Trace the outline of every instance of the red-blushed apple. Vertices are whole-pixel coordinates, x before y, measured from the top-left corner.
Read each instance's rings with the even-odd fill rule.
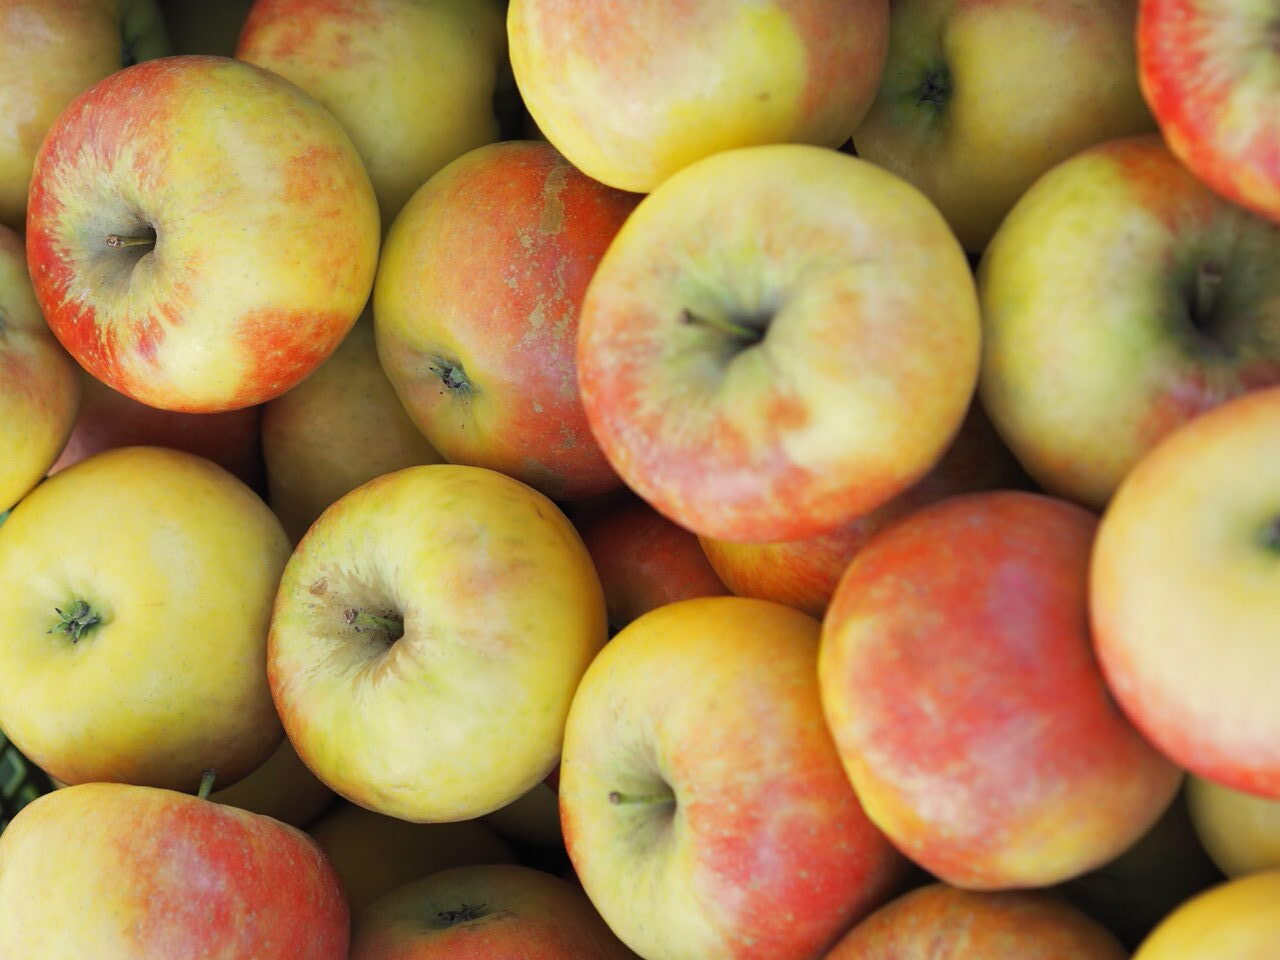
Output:
[[[340,801],[307,829],[336,869],[354,919],[377,899],[399,887],[445,869],[476,864],[513,862],[516,858],[509,846],[486,824],[475,819],[453,823],[414,823],[383,815]]]
[[[1269,870],[1230,880],[1192,898],[1172,912],[1139,947],[1131,960],[1271,960],[1280,941],[1280,870]]]
[[[851,563],[826,614],[818,670],[825,713],[849,777],[868,815],[909,858],[948,884],[976,890],[1042,886],[1068,879],[1113,859],[1149,829],[1175,796],[1182,772],[1147,743],[1111,701],[1091,646],[1085,587],[1097,518],[1079,506],[1029,492],[998,491],[954,496],[925,508],[878,535]]]
[[[341,796],[375,812],[419,822],[471,819],[508,804],[547,776],[558,760],[569,703],[583,673],[608,636],[603,595],[589,555],[571,524],[548,498],[518,481],[485,468],[442,464],[407,468],[363,484],[327,509],[300,542],[285,568],[272,616],[266,663],[272,694],[290,740],[308,767]]]
[[[80,401],[80,385],[76,365],[52,336],[38,308],[29,279],[21,239],[9,229],[0,224],[0,513],[10,508],[43,478],[68,440]]]
[[[298,88],[266,70],[224,57],[166,57],[121,70],[84,92],[58,117],[37,154],[27,217],[27,254],[37,298],[52,330],[82,365],[104,383],[150,406],[204,414],[262,403],[297,384],[333,351],[366,304],[376,267],[380,232],[376,200],[357,152],[332,115]]]
[[[32,762],[67,784],[104,780],[188,790],[211,767],[227,786],[263,764],[283,736],[268,686],[266,652],[272,602],[291,547],[282,527],[262,500],[233,475],[201,457],[160,447],[129,447],[102,452],[51,477],[24,498],[0,528],[0,727]]]
[[[235,55],[241,59],[265,67],[295,83],[331,111],[350,135],[367,169],[378,200],[384,226],[389,226],[411,195],[438,170],[467,151],[499,139],[499,124],[495,112],[495,91],[508,62],[501,0],[347,0],[317,4],[311,0],[256,0],[244,26]]]
[[[1170,148],[1202,180],[1220,195],[1280,223],[1280,115],[1274,105],[1280,90],[1280,16],[1272,0],[1141,0],[1136,31],[1140,85]]]
[[[448,461],[496,469],[531,485],[553,499],[569,500],[601,494],[620,483],[592,436],[577,388],[575,352],[579,313],[584,293],[602,254],[640,198],[605,187],[581,174],[546,142],[516,141],[481,147],[460,157],[426,183],[406,205],[387,236],[374,293],[374,317],[379,357],[406,411],[427,439]]]
[[[522,960],[632,960],[636,957],[612,933],[580,890],[558,877],[517,865],[486,865],[445,870],[389,893],[356,919],[350,960],[495,960],[518,957]]]
[[[1235,790],[1191,774],[1187,779],[1186,793],[1192,822],[1200,842],[1224,874],[1233,877],[1268,869],[1280,869],[1280,799],[1273,799]]]
[[[1190,772],[1230,787],[1280,799],[1280,718],[1273,679],[1280,673],[1280,474],[1275,438],[1280,437],[1280,387],[1251,392],[1189,421],[1148,453],[1122,483],[1103,518],[1090,569],[1090,606],[1099,660],[1117,702],[1157,747]]]
[[[1047,173],[1018,201],[982,258],[978,274],[984,333],[980,393],[994,424],[1034,479],[1048,492],[1095,507],[1103,507],[1124,476],[1152,446],[1176,426],[1233,395],[1280,381],[1280,227],[1220,199],[1190,174],[1154,135],[1114,141],[1086,150]]]
[[[715,573],[734,594],[776,601],[821,619],[842,575],[855,555],[878,532],[925,505],[952,494],[1012,485],[1022,479],[1017,464],[980,408],[975,403],[949,449],[929,473],[917,483],[878,508],[830,532],[810,538],[769,543],[747,543],[701,538],[701,546]]]
[[[0,224],[19,230],[23,227],[32,168],[41,141],[61,111],[82,91],[123,67],[166,54],[169,49],[156,0],[7,0],[0,4],[0,63],[5,64],[5,79],[0,85]]]
[[[316,844],[301,831],[269,818],[173,791],[119,784],[94,783],[74,786],[45,795],[24,808],[0,837],[0,956],[20,960],[347,960],[350,917],[335,873]]]
[[[967,413],[977,376],[980,325],[973,277],[962,251],[935,207],[905,181],[855,157],[810,145],[769,145],[719,153],[682,170],[641,202],[608,249],[588,287],[578,331],[578,380],[593,433],[625,483],[663,514],[698,535],[743,542],[799,539],[830,531],[878,507],[920,479],[941,456]]]
[[[1046,170],[1092,144],[1156,129],[1138,86],[1135,52],[1136,0],[893,0],[886,67],[875,102],[852,138],[859,155],[908,179],[936,203],[967,250],[980,253],[1014,202]]]
[[[617,503],[595,512],[576,525],[591,556],[604,591],[611,629],[619,630],[646,612],[672,602],[700,597],[725,595],[729,592],[713,570],[695,535],[662,516],[637,497],[628,495]]]
[[[847,140],[871,104],[885,59],[889,17],[887,0],[769,0],[745,5],[737,0],[653,0],[642,5],[586,4],[569,0],[512,0],[507,11],[510,56],[518,88],[532,117],[548,140],[589,176],[620,189],[647,192],[689,163],[731,148],[791,141],[835,147]]]
[[[825,960],[1129,960],[1127,951],[1108,930],[1078,909],[1046,893],[1029,891],[1007,892],[972,892],[934,882],[902,895],[860,922],[825,956]]]
[[[366,481],[408,466],[441,462],[442,458],[420,433],[402,407],[378,360],[371,319],[361,319],[329,358],[298,386],[264,405],[262,416],[262,451],[266,465],[269,502],[295,544],[327,506]]]
[[[308,770],[286,739],[282,739],[275,751],[255,770],[229,786],[214,790],[210,795],[211,800],[279,820],[299,828],[306,828],[315,821],[317,816],[334,802],[334,794]]]
[[[561,816],[568,852],[584,889],[613,931],[641,956],[717,960],[797,960],[812,957],[889,896],[905,873],[905,862],[865,815],[843,771],[822,714],[816,676],[819,623],[806,615],[774,603],[739,597],[711,597],[672,603],[642,616],[616,635],[590,666],[575,696],[566,731],[560,781]]]

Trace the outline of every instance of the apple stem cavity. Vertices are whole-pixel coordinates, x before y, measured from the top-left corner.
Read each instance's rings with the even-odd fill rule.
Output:
[[[1211,323],[1215,303],[1224,278],[1224,270],[1221,264],[1215,261],[1205,261],[1200,264],[1197,270],[1195,285],[1192,322],[1199,329],[1204,329]]]
[[[197,794],[198,799],[208,799],[212,791],[212,788],[217,775],[215,769],[210,768],[203,771]]]
[[[1264,529],[1262,538],[1263,546],[1272,552],[1280,555],[1280,515],[1276,515]]]
[[[616,806],[621,805],[652,804],[675,804],[675,795],[669,791],[653,794],[625,794],[619,791],[611,791],[608,795],[609,803]]]
[[[685,325],[694,325],[703,326],[729,335],[748,344],[757,342],[763,338],[762,330],[723,316],[695,314],[687,308],[683,308],[680,315],[680,322]]]
[[[103,621],[101,617],[85,600],[78,600],[66,610],[54,608],[60,620],[47,633],[63,633],[68,635],[73,643],[78,642],[85,634],[89,630]]]
[[[402,637],[404,632],[402,619],[392,613],[381,615],[362,610],[351,608],[344,610],[343,618],[345,622],[355,628],[357,632],[370,631],[379,631],[386,635],[388,643],[392,643]]]
[[[118,234],[109,234],[106,238],[106,243],[109,247],[116,248],[122,248],[140,246],[153,246],[156,242],[156,235],[153,233],[146,236],[126,236]]]

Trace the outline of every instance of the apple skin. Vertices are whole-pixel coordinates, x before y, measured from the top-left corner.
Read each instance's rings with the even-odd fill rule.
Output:
[[[353,935],[351,960],[491,960],[518,957],[522,960],[567,960],[574,957],[595,960],[638,960],[604,924],[586,897],[570,883],[546,873],[517,865],[482,865],[445,870],[391,892],[358,918]]]
[[[1280,228],[1223,201],[1195,179],[1153,135],[1114,141],[1087,150],[1049,172],[1016,204],[983,257],[978,272],[985,335],[980,395],[997,428],[1033,478],[1048,492],[1097,508],[1105,504],[1125,475],[1163,436],[1199,413],[1245,391],[1280,382]]]
[[[1234,877],[1269,869],[1280,869],[1280,799],[1272,799],[1232,789],[1191,774],[1187,779],[1187,797],[1191,818],[1197,835],[1205,850],[1225,875]]]
[[[512,478],[483,468],[440,464],[407,468],[363,484],[328,508],[298,545],[285,569],[272,617],[267,663],[272,694],[290,741],[311,770],[342,797],[376,812],[420,823],[476,818],[506,805],[547,776],[559,757],[566,714],[579,679],[608,636],[603,595],[588,554],[573,526],[547,498]]]
[[[577,388],[575,354],[581,299],[603,253],[640,198],[607,188],[581,174],[546,142],[514,141],[477,148],[452,163],[425,184],[402,211],[387,237],[374,292],[374,315],[379,357],[405,409],[426,438],[451,462],[486,467],[511,475],[559,501],[599,495],[621,484],[592,436]]]
[[[884,61],[888,27],[887,0],[773,0],[745,5],[735,0],[704,0],[700,3],[660,0],[642,5],[585,4],[571,0],[511,0],[507,20],[511,61],[517,84],[531,116],[545,136],[587,175],[621,189],[646,193],[689,163],[728,149],[768,143],[800,142],[835,148],[847,139],[870,106]]]
[[[27,219],[27,254],[37,298],[50,327],[75,358],[100,381],[150,406],[197,414],[261,404],[298,383],[332,352],[363,309],[372,285],[379,245],[378,209],[368,177],[350,140],[327,111],[292,84],[260,68],[223,57],[166,57],[121,70],[82,93],[56,120],[37,155]]]
[[[1269,870],[1230,880],[1192,898],[1166,917],[1134,954],[1132,960],[1264,960],[1274,955],[1275,947],[1280,940],[1280,910],[1275,909],[1280,900],[1280,870]]]
[[[592,663],[575,696],[566,731],[560,781],[561,816],[568,852],[584,889],[613,931],[641,956],[689,960],[798,960],[816,955],[854,922],[891,896],[907,864],[865,816],[843,770],[823,719],[816,680],[819,623],[782,605],[746,598],[713,596],[670,604],[642,616],[618,634]]]
[[[362,318],[332,355],[300,384],[262,407],[262,452],[266,462],[269,502],[295,544],[323,511],[342,496],[371,479],[409,466],[442,462],[442,457],[423,437],[403,409],[377,358],[372,319]]]
[[[876,533],[928,504],[953,494],[1020,484],[1026,479],[981,408],[973,404],[958,434],[938,463],[920,481],[878,508],[830,532],[805,539],[766,543],[739,543],[700,537],[701,546],[715,573],[734,594],[783,603],[821,619],[844,572],[855,555]]]
[[[0,726],[31,761],[66,784],[103,780],[177,789],[194,789],[205,769],[214,768],[220,784],[229,785],[261,765],[281,741],[281,731],[266,679],[266,644],[272,600],[290,548],[280,524],[260,498],[225,470],[195,455],[153,447],[129,447],[100,453],[48,479],[27,496],[0,527]],[[59,628],[59,609],[70,616],[80,601],[101,621],[85,627],[78,640]]]
[[[974,891],[1048,885],[1078,875],[1115,857],[1147,831],[1174,798],[1182,772],[1144,741],[1110,700],[1091,647],[1086,599],[1087,571],[1097,518],[1076,505],[1019,490],[957,495],[927,507],[878,535],[850,564],[824,620],[819,670],[823,707],[850,779],[868,815],[908,857],[942,881]]]
[[[830,531],[881,505],[920,479],[940,458],[965,416],[977,377],[980,327],[973,278],[962,251],[936,209],[910,184],[863,161],[836,151],[801,145],[767,145],[720,153],[684,169],[641,202],[610,246],[589,285],[578,330],[579,386],[593,433],[627,485],[667,517],[702,537],[755,542],[803,538]]]
[[[896,0],[892,3],[889,49],[877,99],[852,138],[858,155],[903,177],[921,189],[940,209],[967,251],[981,252],[1015,201],[1047,170],[1091,144],[1156,130],[1138,86],[1135,52],[1136,0]]]
[[[76,365],[51,335],[34,298],[20,237],[0,224],[0,513],[10,508],[43,478],[65,445],[77,415],[81,387]]]
[[[7,65],[0,91],[0,203],[0,224],[20,231],[24,224],[32,169],[41,141],[62,110],[82,91],[127,65],[165,55],[169,50],[163,24],[154,0],[7,0],[0,8],[0,62]]]
[[[1090,606],[1097,656],[1116,701],[1157,748],[1190,772],[1233,788],[1280,800],[1280,721],[1272,679],[1280,668],[1276,638],[1280,633],[1280,502],[1280,460],[1274,456],[1274,438],[1280,430],[1280,386],[1248,393],[1200,416],[1170,434],[1126,477],[1102,520],[1090,568]]]
[[[902,895],[859,923],[825,956],[825,960],[1057,960],[1128,960],[1128,953],[1109,931],[1074,907],[1042,892],[971,892],[935,882]]]
[[[42,796],[23,809],[0,837],[0,957],[66,960],[347,960],[349,914],[334,872],[315,843],[302,832],[272,819],[176,792],[122,784],[94,783],[70,787]]]
[[[275,751],[254,771],[227,787],[215,790],[209,795],[211,800],[272,818],[302,829],[313,823],[318,815],[334,802],[334,794],[308,770],[286,739],[282,739]]]
[[[1204,182],[1223,197],[1280,223],[1280,120],[1274,108],[1277,86],[1276,9],[1268,0],[1229,3],[1224,0],[1140,0],[1137,33],[1139,81],[1169,148]]]

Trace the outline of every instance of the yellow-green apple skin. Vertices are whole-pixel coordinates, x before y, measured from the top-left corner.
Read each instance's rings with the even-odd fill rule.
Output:
[[[636,960],[636,956],[617,939],[578,888],[558,877],[519,865],[479,865],[442,871],[386,895],[356,920],[353,931],[351,960],[496,960],[501,957],[528,960]]]
[[[62,110],[81,92],[121,68],[169,53],[168,41],[155,0],[5,0],[0,5],[0,63],[5,63],[5,77],[0,86],[0,224],[19,230],[23,228],[32,169],[41,141]]]
[[[81,390],[78,367],[50,333],[36,302],[30,282],[20,237],[0,224],[0,512],[8,509],[37,484],[58,458],[71,433],[80,404]]]
[[[273,818],[299,828],[307,828],[334,800],[334,794],[308,770],[286,739],[282,739],[275,751],[255,770],[226,788],[218,789],[216,782],[210,800]]]
[[[584,889],[613,931],[637,954],[674,960],[800,960],[816,956],[852,924],[889,897],[905,874],[905,862],[867,818],[845,775],[823,718],[816,680],[819,623],[811,617],[772,602],[736,597],[710,597],[675,602],[645,614],[618,633],[590,667],[574,699],[567,728],[560,778],[561,818],[568,851]]]
[[[366,481],[408,466],[441,462],[443,458],[425,439],[404,410],[377,357],[372,321],[360,319],[334,353],[298,386],[264,405],[262,416],[262,450],[266,465],[269,502],[295,544],[327,506]]]
[[[1192,176],[1154,136],[1121,139],[1093,147],[1051,170],[1019,200],[979,263],[978,280],[983,312],[982,400],[1002,436],[1030,474],[1048,492],[1100,509],[1142,456],[1179,424],[1242,392],[1280,381],[1280,228],[1220,199]]]
[[[1280,941],[1280,870],[1269,870],[1230,880],[1198,895],[1180,906],[1164,919],[1133,955],[1133,960],[1271,960]]]
[[[266,647],[272,600],[290,548],[280,523],[256,494],[224,469],[191,454],[154,447],[129,447],[103,452],[53,476],[24,498],[0,528],[0,727],[32,762],[67,784],[104,780],[183,790],[195,789],[205,769],[213,768],[226,786],[257,768],[279,744],[282,734],[267,684]]]
[[[803,538],[826,532],[878,507],[920,479],[941,457],[967,413],[977,376],[980,328],[974,279],[959,245],[934,206],[909,183],[860,159],[819,147],[784,143],[726,151],[687,167],[641,201],[611,244],[589,284],[578,329],[578,380],[593,433],[624,482],[665,516],[702,537],[757,542]]]
[[[153,407],[205,414],[259,404],[292,388],[327,357],[354,324],[372,288],[379,243],[378,210],[369,179],[349,138],[328,111],[284,78],[228,57],[163,57],[122,70],[85,91],[56,119],[37,156],[27,217],[27,255],[37,298],[51,328],[80,364],[109,386]]]
[[[1140,84],[1171,150],[1202,180],[1222,196],[1280,223],[1280,113],[1274,107],[1280,92],[1280,45],[1277,41],[1277,11],[1272,0],[1141,0],[1139,7],[1137,42]]]
[[[349,914],[335,873],[316,844],[303,832],[273,819],[173,791],[113,783],[89,783],[54,791],[25,806],[0,837],[0,958],[20,960],[348,960]]]
[[[1156,129],[1138,86],[1135,52],[1137,0],[897,0],[892,5],[887,62],[876,100],[852,139],[859,155],[908,179],[937,204],[968,252],[980,253],[1016,200],[1046,170],[1092,144]]]
[[[507,843],[482,821],[469,820],[452,823],[414,823],[377,813],[340,801],[310,826],[307,831],[318,843],[338,873],[353,917],[357,917],[373,902],[395,889],[441,870],[476,864],[515,862],[515,856]]]
[[[520,482],[485,468],[440,464],[406,468],[364,484],[328,507],[299,544],[285,569],[272,618],[267,660],[271,689],[287,734],[305,763],[340,796],[375,812],[419,822],[472,819],[509,803],[547,776],[559,758],[566,714],[578,681],[608,636],[602,591],[587,552],[574,528],[550,500]]]
[[[374,317],[379,357],[406,411],[429,441],[451,462],[487,467],[508,474],[561,501],[599,495],[621,484],[592,436],[577,388],[575,352],[581,302],[597,263],[640,198],[606,187],[580,173],[547,142],[511,141],[474,149],[450,164],[413,195],[388,234],[374,291]]]
[[[1274,441],[1280,434],[1280,387],[1254,391],[1199,416],[1166,438],[1128,475],[1104,515],[1090,565],[1090,608],[1098,659],[1116,701],[1155,746],[1191,773],[1239,789],[1280,800],[1280,717],[1273,680],[1280,668],[1280,498],[1280,464]]]
[[[1280,869],[1280,800],[1261,796],[1233,789],[1191,774],[1187,779],[1187,793],[1190,815],[1201,844],[1225,875],[1234,877],[1269,869]]]
[[[1045,886],[1079,875],[1116,857],[1149,829],[1176,795],[1182,772],[1148,744],[1112,703],[1092,651],[1085,591],[1096,517],[1077,505],[1026,491],[993,491],[952,496],[924,508],[880,533],[852,560],[825,615],[818,670],[823,708],[846,770],[871,820],[912,860],[944,882],[975,891]]]
[[[301,87],[332,112],[352,138],[374,185],[384,225],[388,227],[410,196],[437,171],[457,157],[500,136],[494,109],[494,92],[507,60],[502,4],[496,0],[342,0],[317,4],[308,0],[256,0],[242,29],[236,57],[272,70]]]
[[[507,17],[511,63],[522,98],[539,130],[586,175],[623,190],[647,192],[688,164],[727,149],[772,143],[808,143],[835,148],[848,139],[871,104],[883,67],[888,36],[887,0],[704,0],[698,4],[672,0],[623,5],[562,0],[511,0]]]

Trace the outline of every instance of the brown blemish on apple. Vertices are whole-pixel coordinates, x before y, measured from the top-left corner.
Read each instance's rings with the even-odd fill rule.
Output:
[[[328,590],[328,581],[326,577],[322,577],[312,583],[308,589],[311,594],[317,596],[324,596]]]
[[[544,236],[557,234],[563,229],[565,218],[565,207],[562,197],[567,181],[568,166],[566,162],[560,161],[553,165],[545,180],[542,193],[543,200],[542,213],[539,230]]]

